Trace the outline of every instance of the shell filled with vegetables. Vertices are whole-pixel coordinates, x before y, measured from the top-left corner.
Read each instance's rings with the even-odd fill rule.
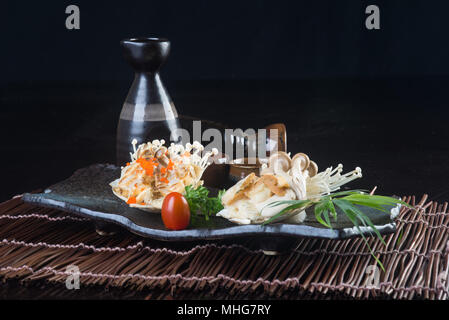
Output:
[[[288,207],[288,203],[278,204],[283,201],[298,200],[314,200],[338,190],[342,185],[362,176],[360,167],[346,174],[342,174],[343,167],[340,163],[335,169],[331,167],[319,173],[317,164],[304,153],[298,153],[291,157],[289,153],[278,151],[269,156],[268,163],[262,166],[259,177],[253,173],[247,176],[225,192],[222,198],[222,203],[225,209],[216,214],[239,224],[259,224],[268,221],[280,211]],[[306,215],[304,210],[298,209],[282,216],[282,219],[289,219],[296,224],[304,221]],[[279,203],[275,206],[269,206],[274,203]]]
[[[126,202],[129,206],[152,212],[160,212],[162,205],[165,196],[172,192],[178,192],[184,195],[186,186],[191,186],[195,189],[204,183],[201,179],[202,175],[209,164],[209,157],[218,153],[216,149],[206,152],[202,155],[204,148],[199,142],[189,143],[184,146],[180,144],[171,144],[168,148],[164,146],[165,140],[157,140],[139,145],[136,150],[137,140],[132,141],[134,151],[131,155],[131,161],[122,168],[120,178],[110,183],[113,193],[122,200]]]

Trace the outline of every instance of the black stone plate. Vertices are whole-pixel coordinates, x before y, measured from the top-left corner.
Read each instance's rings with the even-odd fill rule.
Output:
[[[40,194],[24,194],[23,201],[37,205],[54,208],[81,216],[90,218],[101,223],[112,223],[117,224],[139,235],[159,240],[177,241],[208,240],[242,237],[274,238],[279,237],[308,237],[334,239],[343,239],[358,236],[358,233],[344,214],[340,214],[332,229],[327,228],[316,222],[313,212],[307,212],[307,217],[304,224],[295,224],[279,223],[265,226],[257,225],[237,225],[221,217],[213,217],[207,222],[201,218],[193,219],[191,226],[187,229],[180,231],[171,231],[165,228],[161,219],[160,214],[147,212],[131,208],[112,193],[109,183],[120,176],[120,169],[113,165],[97,164],[76,171],[71,177],[50,187]],[[388,215],[379,211],[361,207],[364,212],[373,222],[381,234],[387,234],[395,231],[395,224]],[[370,228],[361,228],[365,234],[371,234]],[[396,207],[393,212],[399,211]]]

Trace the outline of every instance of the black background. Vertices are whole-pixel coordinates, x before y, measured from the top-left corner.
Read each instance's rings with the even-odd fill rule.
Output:
[[[364,179],[352,185],[367,188],[377,185],[379,193],[401,195],[430,193],[432,199],[443,201],[449,198],[447,164],[449,160],[447,95],[449,80],[449,56],[447,16],[449,1],[359,1],[121,1],[87,1],[21,2],[6,0],[1,5],[0,133],[2,178],[0,200],[4,200],[14,195],[47,186],[70,175],[75,169],[97,162],[114,162],[115,132],[120,110],[133,76],[132,70],[124,61],[119,43],[122,38],[141,36],[160,36],[170,38],[172,45],[171,55],[162,71],[162,78],[176,105],[179,113],[223,122],[235,127],[262,127],[275,121],[287,124],[289,150],[307,152],[322,168],[342,162],[348,170],[359,165],[364,171]],[[81,30],[65,29],[65,7],[71,4],[79,5],[81,13]],[[380,6],[381,30],[365,29],[365,7],[371,4]]]
[[[179,80],[218,79],[300,79],[323,78],[445,75],[449,74],[449,48],[447,38],[447,1],[441,0],[422,1],[412,0],[366,1],[361,0],[275,1],[134,1],[86,1],[20,2],[2,0],[2,54],[5,54],[1,83],[35,81],[129,81],[130,69],[123,60],[118,41],[124,38],[139,36],[163,36],[172,40],[172,51],[170,59],[164,70],[166,84]],[[365,28],[365,8],[371,4],[377,4],[381,11],[381,31],[370,31]],[[65,29],[65,8],[72,3],[78,5],[81,12],[81,30]]]

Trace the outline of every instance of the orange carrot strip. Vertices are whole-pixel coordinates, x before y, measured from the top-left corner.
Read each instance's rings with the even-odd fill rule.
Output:
[[[160,181],[168,184],[169,182],[169,180],[167,178],[163,177],[162,178],[161,176]]]
[[[132,196],[127,200],[127,204],[135,204],[137,202],[136,197]]]

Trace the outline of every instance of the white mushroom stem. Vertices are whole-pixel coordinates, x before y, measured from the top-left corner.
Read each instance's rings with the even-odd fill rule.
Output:
[[[136,160],[137,149],[136,148],[137,140],[134,138],[131,143],[133,148],[134,153],[130,152],[130,156],[131,160],[132,161]]]
[[[292,188],[294,191],[298,199],[299,200],[303,200],[307,199],[306,185],[306,181],[304,177],[305,176],[299,175],[297,176],[293,176],[292,179],[293,186]]]
[[[193,147],[194,151],[193,154],[195,155],[199,155],[197,154],[204,150],[204,148],[198,141],[194,141],[193,143]]]
[[[321,196],[326,195],[339,190],[341,186],[350,182],[358,178],[362,177],[362,173],[361,168],[358,167],[351,171],[342,175],[343,165],[339,164],[335,169],[329,168],[308,179],[307,184],[307,198],[316,198]]]
[[[137,139],[133,139],[131,143],[132,143],[133,149],[135,153],[137,151],[136,147],[137,141]]]
[[[218,154],[218,149],[214,148],[210,151],[205,153],[203,157],[202,157],[198,163],[198,167],[199,166],[204,169],[206,169],[208,165],[209,165],[208,160],[210,156],[213,156]]]
[[[153,148],[156,149],[160,148],[165,142],[164,140],[153,140],[152,143]]]
[[[302,161],[298,161],[299,159],[297,161],[292,162],[292,167],[290,171],[290,174],[292,178],[292,188],[297,196],[298,200],[303,200],[307,198],[306,184],[307,172],[302,170],[302,165],[303,165]]]
[[[354,170],[340,176],[339,178],[334,180],[332,184],[333,189],[334,188],[338,188],[338,189],[343,185],[358,178],[361,178],[362,176],[361,168],[360,167],[356,167]]]

